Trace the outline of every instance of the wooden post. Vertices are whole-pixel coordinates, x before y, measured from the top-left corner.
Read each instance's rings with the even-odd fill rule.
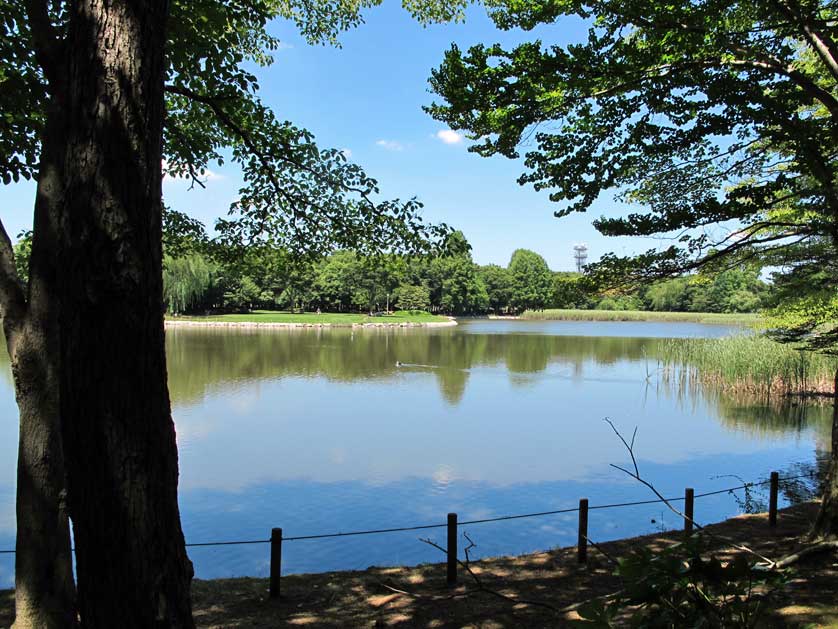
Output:
[[[694,488],[685,488],[684,530],[688,536],[692,534],[694,521],[693,522],[694,514]]]
[[[449,513],[447,517],[447,586],[453,586],[457,584],[457,540],[458,536],[457,517],[457,513]]]
[[[578,564],[584,564],[587,562],[588,530],[588,499],[584,498],[579,500],[578,544]]]
[[[282,553],[282,537],[283,535],[282,528],[272,528],[270,544],[271,549],[270,554],[270,580],[269,595],[271,599],[279,598],[280,594],[281,561]]]
[[[779,472],[773,471],[770,476],[769,516],[769,525],[771,528],[775,528],[777,524],[778,496],[779,484]]]

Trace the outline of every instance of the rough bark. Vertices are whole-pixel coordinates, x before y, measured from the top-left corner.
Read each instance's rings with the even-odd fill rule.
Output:
[[[69,525],[67,513],[63,455],[58,409],[59,403],[57,313],[55,306],[55,225],[56,211],[61,198],[63,145],[60,113],[50,112],[43,139],[35,206],[28,300],[21,317],[5,328],[20,417],[16,509],[17,525],[15,571],[15,629],[55,629],[74,626],[76,618]]]
[[[834,381],[834,390],[832,424],[831,453],[827,476],[825,480],[821,506],[812,531],[812,537],[831,539],[838,537],[838,370],[836,370]]]
[[[65,195],[60,224],[59,263],[61,386],[60,408],[70,503],[76,546],[78,597],[82,626],[92,628],[193,627],[190,596],[191,565],[186,555],[177,502],[177,452],[166,379],[163,319],[161,230],[161,157],[163,106],[164,31],[168,8],[165,0],[81,0],[71,5],[69,40],[68,131]]]

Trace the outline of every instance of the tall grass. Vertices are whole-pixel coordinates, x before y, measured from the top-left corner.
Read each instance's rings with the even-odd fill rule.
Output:
[[[798,350],[789,345],[778,343],[760,335],[742,335],[715,339],[673,339],[662,343],[658,350],[664,380],[683,383],[693,381],[731,391],[755,393],[769,397],[773,395],[794,395],[832,392],[838,359],[820,354]]]
[[[686,312],[665,312],[626,310],[587,310],[565,309],[548,309],[539,311],[528,310],[520,315],[520,319],[533,320],[601,321],[645,321],[713,323],[734,325],[739,324],[747,325],[757,323],[759,319],[758,314],[746,313],[708,313]]]

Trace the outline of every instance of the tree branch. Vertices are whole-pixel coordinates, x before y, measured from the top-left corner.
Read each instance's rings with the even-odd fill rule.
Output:
[[[12,243],[1,220],[0,221],[0,317],[7,332],[7,340],[9,340],[9,332],[19,327],[22,323],[26,308],[26,298],[16,269],[14,251]]]
[[[63,69],[63,60],[62,43],[50,18],[48,6],[46,0],[26,0],[25,5],[28,23],[37,60],[42,69],[53,94],[63,93],[65,79]]]
[[[673,506],[672,503],[661,494],[654,485],[640,476],[637,461],[634,452],[634,443],[637,429],[636,427],[630,445],[609,418],[605,418],[605,420],[622,442],[628,451],[631,458],[635,471],[634,473],[623,467],[614,464],[610,464],[613,468],[618,469],[647,487],[652,491],[669,510],[685,520],[691,522],[696,529],[703,532],[709,536],[726,543],[731,544],[733,548],[747,553],[769,564],[774,564],[774,561],[760,554],[746,546],[737,543],[725,537],[707,532],[706,529],[697,522]]]

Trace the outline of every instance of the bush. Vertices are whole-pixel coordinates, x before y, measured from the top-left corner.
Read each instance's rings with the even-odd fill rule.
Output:
[[[655,553],[646,548],[635,549],[626,557],[619,560],[616,572],[624,581],[625,588],[610,601],[594,601],[577,610],[583,620],[573,623],[585,627],[677,627],[748,628],[762,626],[766,609],[765,600],[784,578],[780,572],[757,571],[745,554],[739,554],[726,564],[708,552],[703,535],[697,534],[683,543]]]

